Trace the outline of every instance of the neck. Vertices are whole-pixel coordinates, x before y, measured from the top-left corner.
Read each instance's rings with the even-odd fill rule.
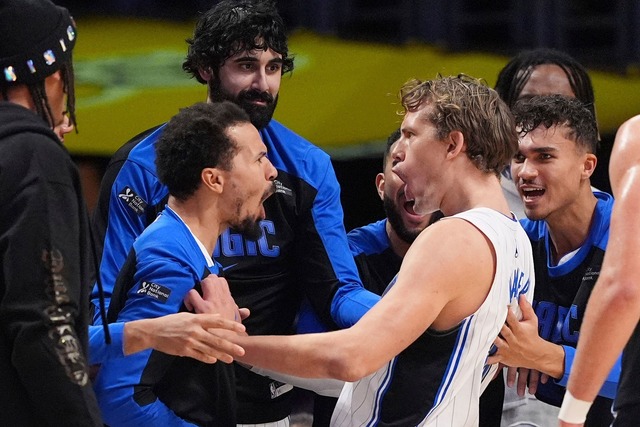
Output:
[[[403,259],[411,244],[401,239],[395,231],[391,226],[388,220],[385,226],[386,233],[390,242],[391,248],[395,254]]]
[[[557,210],[551,214],[545,219],[549,232],[553,253],[553,259],[556,264],[565,255],[581,247],[588,237],[595,210],[597,199],[593,194],[589,186],[588,191],[583,191],[579,198],[565,208]]]
[[[31,94],[27,85],[22,84],[20,85],[12,86],[8,88],[7,93],[7,97],[6,101],[14,103],[24,107],[30,110],[35,112],[36,110]]]
[[[210,255],[214,251],[217,239],[222,230],[222,227],[218,215],[216,204],[209,201],[205,203],[200,199],[197,194],[183,201],[170,196],[168,202],[168,206],[178,214],[193,234],[205,247]]]
[[[473,165],[462,172],[456,174],[455,179],[451,180],[454,184],[447,189],[441,203],[440,210],[447,216],[449,216],[475,208],[483,207],[493,209],[511,218],[510,210],[502,189],[499,178],[495,174],[482,172]],[[459,178],[464,175],[464,179]]]

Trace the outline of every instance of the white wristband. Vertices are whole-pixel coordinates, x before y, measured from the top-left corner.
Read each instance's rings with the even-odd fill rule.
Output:
[[[587,414],[592,404],[592,402],[583,401],[576,398],[567,390],[565,393],[563,401],[558,416],[559,420],[569,423],[576,424],[582,424],[585,422]]]

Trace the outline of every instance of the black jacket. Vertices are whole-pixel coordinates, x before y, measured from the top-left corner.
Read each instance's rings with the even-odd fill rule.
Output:
[[[0,418],[2,425],[19,426],[102,426],[98,408],[88,375],[86,359],[88,314],[88,293],[91,279],[90,242],[86,209],[82,195],[78,171],[68,153],[44,121],[31,111],[10,102],[0,102],[0,396]]]

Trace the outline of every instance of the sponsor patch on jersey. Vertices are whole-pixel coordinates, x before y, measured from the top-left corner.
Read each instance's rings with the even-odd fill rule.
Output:
[[[147,202],[138,195],[129,187],[125,186],[123,190],[119,193],[118,197],[124,201],[135,213],[139,215],[143,214],[147,206]]]
[[[588,267],[582,279],[582,282],[588,282],[595,281],[597,280],[600,273],[599,269],[595,271],[592,267]]]
[[[143,281],[140,286],[136,293],[137,294],[145,295],[155,299],[163,303],[167,301],[170,295],[171,291],[170,289],[161,285],[151,282]]]
[[[292,190],[289,188],[283,185],[281,181],[276,180],[274,181],[275,189],[275,193],[278,193],[283,194],[287,196],[292,196]]]

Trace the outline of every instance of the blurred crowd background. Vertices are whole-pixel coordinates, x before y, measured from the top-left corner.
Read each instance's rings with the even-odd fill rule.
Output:
[[[381,167],[381,153],[387,136],[398,126],[396,90],[410,77],[429,79],[438,74],[457,74],[462,72],[484,78],[492,87],[501,67],[520,50],[542,46],[556,48],[567,52],[588,67],[594,86],[598,119],[602,136],[598,168],[592,183],[597,187],[610,192],[607,171],[608,157],[617,127],[626,119],[640,112],[640,1],[547,0],[277,0],[278,7],[290,32],[290,51],[296,56],[296,68],[291,77],[284,77],[275,118],[331,154],[340,181],[347,230],[384,216],[372,180]],[[185,39],[190,36],[197,14],[215,4],[216,0],[55,0],[71,10],[78,23],[79,37],[75,55],[78,96],[79,135],[72,135],[66,143],[82,169],[87,201],[92,208],[101,174],[112,153],[136,133],[169,119],[179,108],[203,100],[204,89],[185,75],[180,68],[186,48]]]

